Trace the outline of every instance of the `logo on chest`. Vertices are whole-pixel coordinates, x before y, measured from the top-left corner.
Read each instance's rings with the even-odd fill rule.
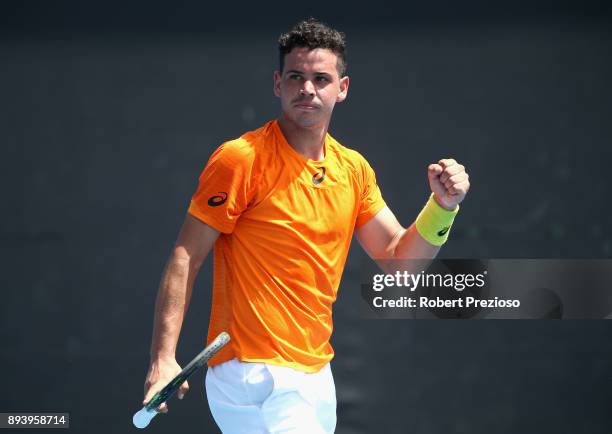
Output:
[[[312,181],[314,185],[318,185],[322,183],[324,181],[325,177],[326,171],[325,167],[321,167],[323,168],[320,168],[320,172],[315,173],[312,177]]]

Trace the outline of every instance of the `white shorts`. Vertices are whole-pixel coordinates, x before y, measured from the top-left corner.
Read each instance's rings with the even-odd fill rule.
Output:
[[[205,381],[207,397],[212,415],[223,434],[274,434],[278,433],[297,434],[328,434],[334,432],[336,423],[336,402],[334,381],[329,363],[316,373],[307,373],[290,368],[260,363],[240,362],[236,358],[208,369]]]

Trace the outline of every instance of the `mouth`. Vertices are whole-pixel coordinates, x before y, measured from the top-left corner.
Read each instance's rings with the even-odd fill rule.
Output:
[[[308,111],[312,110],[316,110],[320,107],[318,106],[313,104],[303,103],[298,103],[293,106],[295,107],[302,110],[308,110]]]

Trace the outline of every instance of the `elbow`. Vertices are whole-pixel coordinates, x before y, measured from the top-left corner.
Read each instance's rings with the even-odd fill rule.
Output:
[[[187,270],[198,271],[201,267],[203,263],[203,258],[201,259],[196,256],[192,254],[183,246],[178,245],[174,247],[171,258],[171,262],[178,266]]]
[[[391,240],[385,252],[385,259],[396,259],[400,256],[399,252],[400,250],[399,248],[403,239],[405,235],[408,231],[406,228],[400,227],[394,235]]]

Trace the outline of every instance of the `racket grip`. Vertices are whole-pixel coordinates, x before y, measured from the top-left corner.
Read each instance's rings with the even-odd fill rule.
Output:
[[[157,411],[153,410],[148,410],[144,407],[133,415],[133,422],[134,426],[140,429],[147,427],[152,419],[157,415]]]

